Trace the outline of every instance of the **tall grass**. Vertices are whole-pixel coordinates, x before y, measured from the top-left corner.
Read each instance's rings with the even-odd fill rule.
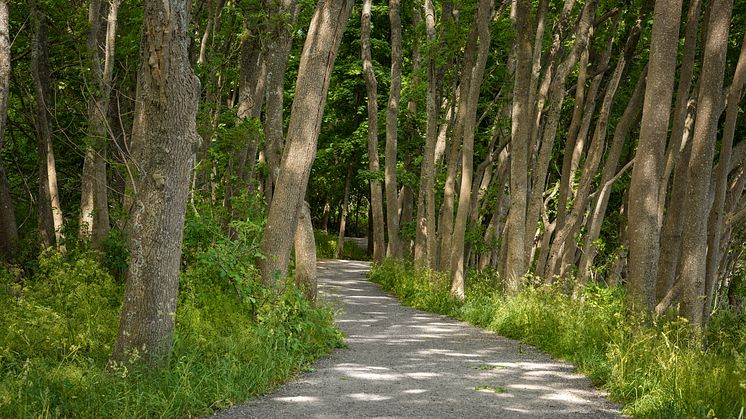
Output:
[[[514,298],[507,298],[499,290],[501,285],[494,275],[472,274],[467,283],[465,302],[459,303],[449,298],[449,283],[443,275],[427,272],[415,272],[411,266],[388,261],[373,268],[371,279],[394,293],[407,305],[451,316],[531,344],[555,356],[566,359],[608,391],[613,399],[624,404],[623,413],[642,418],[743,417],[746,400],[746,319],[722,313],[716,316],[708,332],[708,348],[704,350],[683,319],[661,319],[652,325],[625,309],[623,289],[589,285],[577,300],[564,294],[560,288],[543,286],[528,287]]]
[[[271,301],[257,284],[254,263],[258,228],[236,225],[243,236],[239,243],[209,233],[218,223],[191,219],[187,226],[185,260],[188,265],[181,277],[173,350],[168,367],[150,372],[137,362],[113,365],[108,362],[117,331],[124,285],[99,264],[99,255],[86,251],[68,250],[66,254],[53,253],[40,256],[32,273],[17,267],[0,266],[0,369],[0,417],[14,418],[37,417],[115,418],[155,417],[168,418],[202,416],[265,392],[292,376],[310,362],[341,343],[341,334],[333,327],[331,314],[327,309],[310,307],[290,282],[279,300]]]

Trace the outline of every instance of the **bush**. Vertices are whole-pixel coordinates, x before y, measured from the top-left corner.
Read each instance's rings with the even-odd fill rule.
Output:
[[[623,413],[638,417],[740,417],[746,405],[746,319],[722,312],[713,318],[707,335],[708,347],[703,351],[702,341],[692,334],[684,319],[662,320],[651,325],[625,308],[623,289],[588,285],[576,300],[563,293],[564,286],[529,286],[517,296],[508,299],[496,287],[499,283],[492,274],[471,273],[467,281],[465,302],[461,303],[448,298],[449,284],[438,274],[415,272],[411,266],[387,261],[373,268],[371,279],[394,293],[406,303],[415,307],[448,315],[492,330],[502,335],[527,342],[555,356],[569,360],[596,383],[604,386],[614,399],[625,404]]]

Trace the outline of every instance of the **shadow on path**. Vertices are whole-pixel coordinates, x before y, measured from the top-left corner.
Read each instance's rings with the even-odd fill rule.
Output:
[[[313,372],[306,373],[268,395],[218,413],[216,418],[275,417],[344,418],[363,417],[432,418],[455,417],[530,417],[534,418],[581,417],[619,417],[617,407],[609,401],[569,364],[555,360],[529,346],[442,316],[404,307],[394,298],[366,279],[370,262],[332,260],[319,261],[319,284],[323,299],[339,310],[336,322],[348,337],[345,341],[349,348],[337,350],[329,357],[315,364]]]

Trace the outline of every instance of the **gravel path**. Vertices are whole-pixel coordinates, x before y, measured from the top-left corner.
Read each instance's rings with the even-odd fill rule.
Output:
[[[319,285],[324,299],[341,310],[337,317],[337,323],[347,336],[348,348],[336,350],[331,356],[316,363],[312,370],[268,395],[218,413],[215,418],[353,418],[357,417],[424,418],[530,417],[535,418],[581,417],[608,418],[619,417],[618,407],[611,403],[569,364],[556,360],[526,345],[442,316],[405,307],[375,284],[366,280],[369,262],[324,260],[319,262]]]

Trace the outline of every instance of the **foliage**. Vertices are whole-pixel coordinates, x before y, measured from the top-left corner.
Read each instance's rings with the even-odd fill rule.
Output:
[[[263,290],[259,287],[253,264],[257,227],[239,223],[234,225],[243,241],[239,244],[218,235],[219,227],[210,221],[192,214],[189,218],[188,250],[191,260],[182,275],[173,353],[169,365],[161,370],[149,371],[137,363],[107,365],[118,326],[123,288],[98,262],[98,255],[88,252],[49,253],[40,256],[34,275],[26,278],[19,267],[0,266],[0,320],[4,326],[0,331],[0,417],[183,417],[202,416],[268,390],[341,342],[341,334],[332,325],[332,316],[328,309],[310,307],[290,281],[278,301],[262,301]],[[245,246],[248,251],[234,251]]]
[[[614,399],[624,403],[623,413],[638,417],[738,417],[746,403],[746,317],[720,312],[713,319],[707,337],[708,347],[703,350],[702,341],[692,333],[685,320],[661,318],[651,325],[626,309],[622,289],[588,285],[576,299],[569,297],[557,286],[530,286],[514,298],[505,297],[500,290],[500,283],[492,274],[472,274],[466,284],[466,298],[463,304],[449,298],[450,283],[442,276],[428,272],[416,272],[408,265],[387,261],[373,268],[371,279],[397,295],[402,301],[411,306],[451,316],[494,331],[502,335],[524,341],[552,354],[570,361],[597,383],[602,383]]]
[[[314,235],[316,246],[317,258],[322,259],[332,259],[337,258],[337,251],[338,237],[332,235],[322,230],[314,230]],[[370,260],[370,256],[367,252],[367,249],[360,248],[357,244],[347,241],[346,241],[344,246],[343,259],[356,260]]]

